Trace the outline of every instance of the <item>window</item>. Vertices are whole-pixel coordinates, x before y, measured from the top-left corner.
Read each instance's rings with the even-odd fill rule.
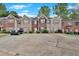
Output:
[[[35,24],[37,24],[37,21],[35,21]]]
[[[50,24],[52,22],[49,20],[47,20],[47,23]]]
[[[79,22],[75,22],[75,25],[78,26],[79,24]]]
[[[53,20],[53,24],[59,24],[59,20]]]
[[[21,21],[17,21],[18,24],[21,24]]]
[[[68,22],[69,27],[71,24],[72,26],[72,22]]]
[[[41,30],[44,30],[44,27],[41,27]]]
[[[9,20],[9,22],[13,22],[15,20]]]
[[[23,21],[26,23],[28,23],[28,21],[26,20]]]
[[[41,23],[45,23],[45,19],[41,19]]]

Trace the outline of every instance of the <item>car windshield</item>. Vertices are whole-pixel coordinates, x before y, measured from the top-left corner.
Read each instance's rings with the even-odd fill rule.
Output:
[[[11,30],[11,32],[15,32],[15,30]]]
[[[17,30],[13,30],[10,32],[17,32]]]

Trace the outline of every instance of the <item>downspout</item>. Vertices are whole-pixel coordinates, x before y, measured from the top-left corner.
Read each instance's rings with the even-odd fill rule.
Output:
[[[14,29],[17,29],[17,21],[18,20],[14,19]]]

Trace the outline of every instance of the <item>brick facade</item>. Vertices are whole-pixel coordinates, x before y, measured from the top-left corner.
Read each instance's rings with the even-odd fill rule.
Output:
[[[39,31],[43,31],[41,30],[47,29],[50,33],[51,26],[50,28],[51,24],[51,20],[46,17],[47,16],[42,15],[40,16],[39,16],[35,18],[33,18],[32,23],[32,29],[34,32]]]
[[[32,28],[29,27],[31,27],[31,23],[28,17],[24,16],[24,17],[17,18],[10,14],[9,16],[0,18],[0,30],[6,29],[5,30],[9,31],[16,28],[19,29],[19,28],[23,28],[25,32],[26,31],[27,32],[28,31]]]
[[[62,21],[62,31],[65,32],[79,32],[79,20],[66,20]]]
[[[19,17],[19,18],[17,18],[10,14],[10,15],[8,15],[7,17],[0,18],[0,28],[2,30],[2,29],[5,29],[8,30],[8,31],[12,29],[17,28],[19,29],[19,28],[23,28],[25,32],[29,32],[30,30],[34,31],[35,33],[36,31],[41,31],[45,29],[47,29],[49,32],[54,32],[57,31],[58,29],[61,29],[62,26],[62,29],[64,29],[65,30],[65,26],[64,27],[61,25],[61,19],[59,17],[52,17],[52,18],[48,18],[48,17],[46,17],[45,15],[41,15],[33,18],[33,17],[30,18],[31,17],[23,16],[23,17]],[[64,25],[65,25],[65,24]]]

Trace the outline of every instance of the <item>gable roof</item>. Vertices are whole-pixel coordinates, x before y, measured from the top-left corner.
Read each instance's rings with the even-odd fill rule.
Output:
[[[48,19],[45,15],[41,13],[42,14],[36,17],[40,18],[44,18]]]
[[[24,15],[22,18],[24,20],[29,20],[30,18]]]
[[[10,14],[5,18],[9,18],[8,19],[10,18],[13,19],[17,18],[11,14]]]
[[[5,20],[16,19],[17,20],[19,18],[17,18],[11,14],[10,14],[6,17],[0,17],[0,21]]]

